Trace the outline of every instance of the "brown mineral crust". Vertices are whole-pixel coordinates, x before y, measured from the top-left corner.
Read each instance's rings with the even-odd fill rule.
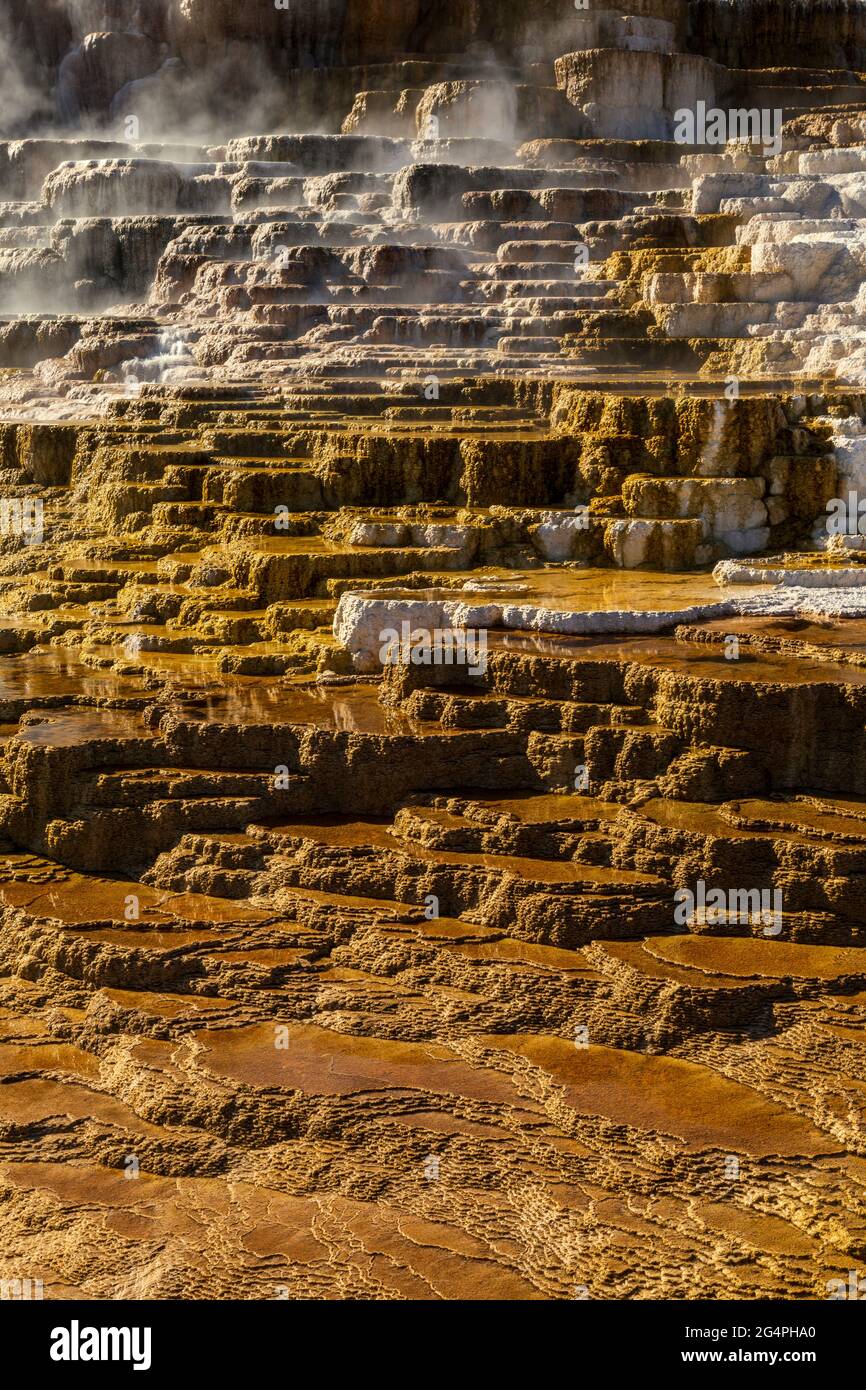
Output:
[[[0,1280],[37,1279],[54,1299],[821,1299],[858,1264],[866,1239],[866,601],[860,528],[832,532],[827,514],[866,484],[862,330],[866,28],[854,0],[783,7],[765,0],[632,0],[628,13],[549,0],[247,4],[160,0],[145,5],[14,1],[0,41],[8,69],[0,129]],[[781,112],[780,150],[754,138],[681,143],[677,113],[698,104]],[[387,636],[483,635],[483,653],[386,660]]]

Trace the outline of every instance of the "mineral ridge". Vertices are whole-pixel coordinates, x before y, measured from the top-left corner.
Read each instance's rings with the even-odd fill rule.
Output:
[[[628,14],[597,0],[3,0],[0,10],[0,1065],[0,1295],[57,1299],[826,1299],[866,1267],[866,6],[851,0],[631,0]]]

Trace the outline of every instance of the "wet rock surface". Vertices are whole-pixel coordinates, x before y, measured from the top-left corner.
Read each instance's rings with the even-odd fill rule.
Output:
[[[791,6],[779,28],[769,4],[643,0],[629,14],[552,4],[405,4],[130,4],[13,5],[18,104],[0,117],[0,580],[0,1278],[42,1279],[47,1298],[818,1299],[864,1257],[866,990],[866,573],[858,500],[866,457],[864,366],[865,35],[858,5]],[[681,112],[700,106],[758,111],[749,140],[681,142]]]

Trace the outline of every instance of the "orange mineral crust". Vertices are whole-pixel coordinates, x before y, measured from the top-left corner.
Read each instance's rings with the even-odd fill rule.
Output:
[[[39,1287],[47,1300],[822,1300],[866,1275],[866,52],[864,7],[743,0],[640,0],[636,14],[563,0],[262,3],[17,1],[0,23],[0,827],[0,1290]]]

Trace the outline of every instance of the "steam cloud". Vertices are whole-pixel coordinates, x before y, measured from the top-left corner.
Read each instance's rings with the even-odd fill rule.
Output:
[[[0,84],[0,138],[16,138],[26,133],[32,135],[34,126],[41,126],[50,112],[50,101],[46,95],[43,76],[28,55],[32,51],[20,42],[12,14],[0,5],[0,70],[2,77]]]

